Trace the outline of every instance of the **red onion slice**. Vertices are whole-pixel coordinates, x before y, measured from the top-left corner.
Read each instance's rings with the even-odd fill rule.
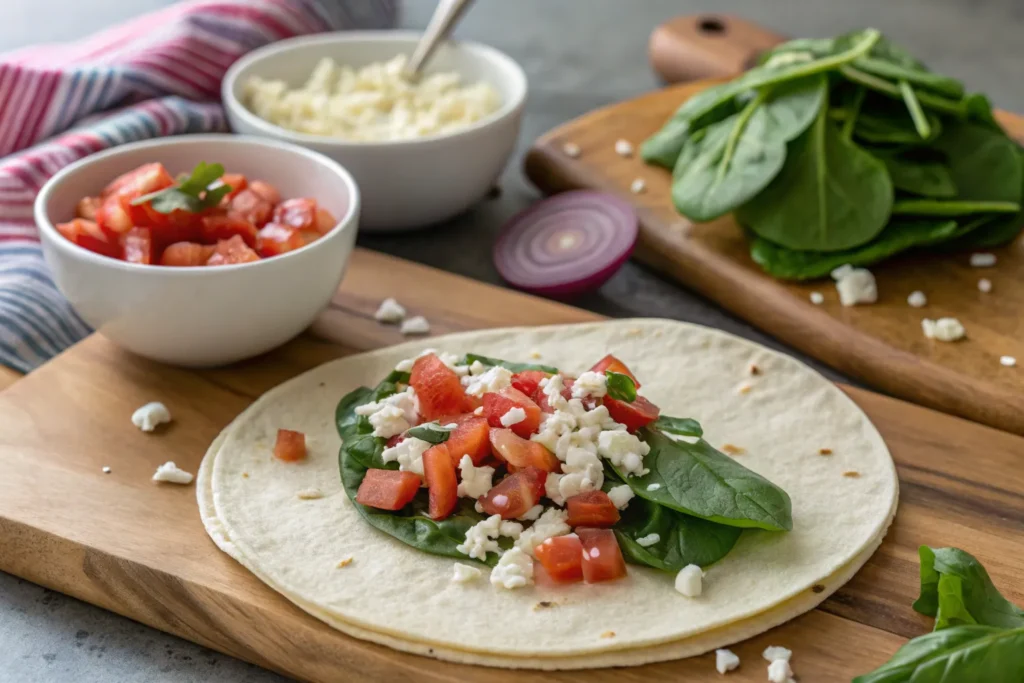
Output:
[[[510,219],[502,229],[493,249],[494,263],[501,277],[516,288],[548,296],[563,297],[596,289],[611,277],[628,259],[636,242],[638,231],[637,218],[630,204],[617,196],[608,193],[584,190],[563,193],[538,202]]]

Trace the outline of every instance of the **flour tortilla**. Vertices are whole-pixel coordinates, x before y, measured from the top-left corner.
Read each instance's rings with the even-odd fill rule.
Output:
[[[397,648],[451,660],[502,666],[558,669],[635,664],[693,655],[746,638],[811,609],[851,577],[880,543],[896,509],[897,481],[892,461],[880,436],[856,405],[832,384],[797,361],[736,337],[693,325],[663,321],[622,321],[611,323],[475,332],[413,343],[334,361],[281,385],[256,402],[222,433],[204,460],[197,488],[205,525],[220,547],[303,609],[344,632]],[[333,425],[334,408],[340,397],[358,385],[373,385],[398,362],[428,346],[458,353],[469,351],[523,361],[535,350],[545,363],[578,373],[610,350],[627,362],[644,384],[643,392],[668,414],[700,419],[712,445],[729,443],[747,449],[740,461],[786,489],[793,499],[794,530],[789,533],[746,532],[733,551],[706,572],[704,596],[687,600],[673,590],[671,575],[631,565],[629,578],[612,584],[504,591],[482,579],[475,584],[451,584],[452,562],[408,547],[364,523],[341,488],[337,467],[338,438]],[[274,436],[280,427],[306,432],[310,456],[300,464],[280,463],[271,457]],[[298,491],[318,487],[325,498],[300,501]],[[761,371],[756,377],[747,374],[752,361]],[[338,561],[348,556],[354,562],[339,570]],[[537,609],[539,601],[555,602],[553,607]]]

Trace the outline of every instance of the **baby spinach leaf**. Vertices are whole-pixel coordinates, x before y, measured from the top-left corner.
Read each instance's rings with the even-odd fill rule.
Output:
[[[903,96],[898,85],[890,81],[858,68],[851,64],[846,64],[839,67],[839,72],[846,80],[871,89],[880,94],[896,99],[902,100]],[[968,116],[967,108],[963,99],[952,99],[925,92],[915,92],[916,97],[923,107],[957,118],[963,119]]]
[[[1024,211],[1008,216],[1002,215],[983,217],[981,221],[982,225],[959,238],[950,242],[948,246],[953,250],[965,250],[990,248],[1002,246],[1014,240],[1024,226]]]
[[[653,423],[653,428],[661,432],[690,437],[703,437],[703,432],[702,426],[695,420],[691,418],[679,418],[662,415]]]
[[[894,187],[897,190],[925,197],[945,199],[956,197],[957,189],[950,173],[944,164],[938,161],[911,158],[904,154],[896,153],[885,153],[875,150],[874,155],[884,163]]]
[[[491,358],[477,354],[467,353],[461,364],[471,365],[473,362],[478,361],[484,365],[493,367],[498,366],[503,367],[514,373],[533,370],[540,371],[550,374],[556,374],[559,372],[557,368],[550,366],[540,364],[526,363],[520,363]]]
[[[945,155],[951,176],[958,190],[957,199],[965,201],[998,201],[1019,203],[1024,182],[1024,171],[1018,146],[1003,133],[974,123],[948,121],[941,135],[934,141],[933,146]]]
[[[630,376],[612,371],[606,371],[606,385],[608,395],[617,400],[631,403],[636,400],[637,394],[636,384]]]
[[[921,590],[920,596],[913,606],[916,611],[936,618],[935,630],[966,624],[977,624],[1007,628],[1024,628],[1024,610],[1005,599],[994,585],[981,563],[970,554],[956,548],[932,548],[922,545],[919,549],[920,561]]]
[[[932,134],[931,128],[928,120],[921,106],[917,96],[909,82],[905,80],[899,80],[898,86],[908,112],[913,120],[916,131],[922,139],[929,139]]]
[[[728,526],[774,530],[788,530],[792,528],[791,501],[785,491],[716,450],[703,440],[693,443],[674,440],[656,430],[645,428],[638,433],[651,449],[643,461],[649,472],[642,476],[626,477],[616,469],[617,476],[628,484],[639,497],[690,515]]]
[[[986,213],[1008,213],[1015,214],[1020,211],[1021,206],[1018,202],[965,200],[953,199],[901,199],[894,202],[892,208],[892,216],[921,216],[954,217]]]
[[[963,84],[952,78],[931,72],[919,66],[913,67],[898,63],[888,58],[872,55],[858,58],[851,64],[856,68],[882,78],[898,83],[902,81],[915,88],[923,89],[944,97],[955,100],[962,98],[964,94]]]
[[[427,423],[421,424],[406,431],[406,436],[417,438],[432,444],[437,444],[446,442],[450,436],[452,429],[444,427],[435,421]]]
[[[942,123],[940,117],[924,111],[930,136],[922,138],[918,129],[904,107],[894,112],[888,107],[880,107],[876,105],[870,110],[865,109],[858,117],[854,130],[854,137],[858,140],[874,147],[882,145],[920,146],[938,137],[942,130]]]

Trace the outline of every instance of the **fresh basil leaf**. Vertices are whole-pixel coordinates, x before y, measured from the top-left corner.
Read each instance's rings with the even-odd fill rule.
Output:
[[[176,210],[181,210],[194,213],[217,206],[223,197],[231,191],[231,187],[222,183],[210,189],[210,186],[224,174],[223,165],[200,162],[193,170],[191,174],[178,180],[176,184],[164,189],[138,197],[131,202],[132,205],[140,205],[149,202],[152,208],[159,213],[168,214]]]
[[[190,175],[178,184],[178,190],[197,197],[224,174],[225,169],[221,164],[217,163],[210,164],[205,162],[199,162]]]
[[[919,549],[920,560],[921,594],[913,606],[916,611],[936,618],[935,630],[965,624],[976,624],[1006,628],[1024,628],[1024,610],[1005,599],[994,585],[981,563],[971,555],[957,548],[930,548],[922,545]]]
[[[554,375],[559,372],[557,368],[550,366],[540,364],[526,363],[519,363],[496,359],[476,354],[468,353],[460,364],[470,365],[474,362],[479,362],[484,365],[494,367],[503,367],[514,373],[529,371],[539,371]]]
[[[678,418],[662,415],[653,423],[653,428],[661,432],[690,437],[703,437],[703,429],[699,422],[691,418]]]
[[[410,429],[406,433],[406,437],[414,437],[435,445],[446,442],[450,436],[452,430],[444,427],[436,422],[431,422],[419,425]]]
[[[630,376],[624,374],[611,371],[605,371],[607,393],[613,399],[630,403],[636,400],[637,394],[637,390],[635,382]]]
[[[721,524],[743,528],[759,528],[776,531],[792,529],[791,501],[787,493],[776,485],[716,450],[703,439],[693,443],[674,440],[649,427],[640,430],[639,435],[651,449],[643,461],[649,471],[646,475],[627,477],[616,468],[616,474],[631,487],[638,496],[680,512]]]

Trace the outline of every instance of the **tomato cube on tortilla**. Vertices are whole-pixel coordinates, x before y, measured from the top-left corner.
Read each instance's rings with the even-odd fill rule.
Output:
[[[617,359],[614,355],[608,354],[592,367],[591,371],[603,374],[608,371],[626,375],[633,380],[637,388],[641,386],[639,382],[630,370],[621,360]]]
[[[556,456],[539,443],[523,438],[516,434],[511,429],[501,428],[491,428],[490,433],[490,444],[493,451],[500,460],[517,469],[532,467],[548,472],[559,471],[560,463]]]
[[[625,425],[628,431],[632,433],[652,422],[658,418],[660,411],[658,407],[639,394],[633,402],[627,402],[614,399],[609,396],[604,397],[603,402],[613,420]]]
[[[582,558],[582,545],[578,536],[574,534],[568,535],[549,538],[534,548],[534,553],[537,560],[542,566],[548,578],[554,583],[571,583],[583,581]]]
[[[486,418],[468,414],[461,421],[456,423],[457,427],[449,434],[449,438],[445,443],[456,467],[464,455],[469,455],[475,465],[480,465],[491,453],[490,429]],[[452,423],[442,420],[438,422],[443,425]]]
[[[285,462],[294,462],[304,459],[306,455],[306,446],[305,435],[301,432],[279,428],[274,450],[274,457]]]
[[[550,376],[548,373],[537,370],[528,370],[514,374],[511,379],[511,385],[518,390],[527,396],[533,396],[539,387],[540,381]]]
[[[152,235],[150,229],[135,227],[123,235],[121,240],[123,259],[127,262],[150,265],[154,260],[154,248]]]
[[[160,264],[166,266],[190,267],[205,266],[215,250],[213,245],[204,245],[192,242],[179,242],[170,245],[164,249],[160,259]]]
[[[120,245],[100,228],[95,222],[80,218],[76,218],[70,222],[58,224],[57,229],[66,239],[86,249],[105,256],[116,258],[120,258]]]
[[[554,408],[550,405],[542,387],[538,386],[532,396],[532,399],[544,413],[555,413]],[[572,388],[574,384],[574,379],[563,377],[563,388],[560,394],[567,400],[572,398]]]
[[[627,575],[625,563],[613,531],[609,529],[579,527],[575,529],[583,548],[582,557],[582,568],[585,583],[594,583],[619,579]]]
[[[495,393],[486,393],[483,397],[483,404],[484,414],[492,427],[498,428],[505,427],[501,420],[509,411],[517,408],[523,411],[525,418],[521,421],[507,426],[516,434],[523,437],[527,437],[536,432],[540,424],[542,411],[536,403],[521,391],[513,387],[506,387]]]
[[[298,229],[275,223],[267,223],[257,232],[255,248],[261,257],[270,257],[280,255],[301,248],[305,243]]]
[[[219,241],[205,265],[213,266],[246,263],[260,260],[259,255],[245,244],[244,240],[240,236],[236,235],[229,239]]]
[[[356,502],[362,505],[379,509],[394,511],[400,510],[411,501],[419,490],[422,482],[420,476],[412,472],[395,470],[373,469],[368,469],[357,491]]]
[[[410,374],[410,384],[418,397],[420,417],[425,421],[431,421],[446,415],[462,413],[465,393],[458,376],[434,354],[428,354],[416,359]]]
[[[544,492],[544,488],[547,472],[535,467],[529,467],[508,476],[487,492],[479,501],[482,508],[487,515],[499,514],[504,519],[513,519],[521,516],[537,504]]]
[[[307,198],[296,198],[283,201],[275,207],[272,222],[300,230],[315,229],[318,224],[317,213],[317,203],[315,199]]]
[[[273,203],[267,200],[255,191],[255,181],[246,189],[238,193],[230,202],[228,208],[228,215],[244,220],[260,228],[271,220],[273,212]]]
[[[423,465],[426,483],[429,491],[428,514],[434,521],[448,518],[456,506],[458,497],[457,492],[458,483],[452,458],[446,445],[442,443],[430,447],[423,455]]]
[[[199,233],[201,242],[209,244],[215,244],[219,241],[229,239],[235,235],[239,235],[248,246],[255,247],[257,242],[257,229],[253,224],[239,218],[226,215],[210,215],[201,218]]]
[[[580,493],[567,499],[566,504],[568,515],[566,522],[572,527],[582,526],[587,527],[610,527],[619,521],[620,515],[618,510],[608,495],[603,491],[598,490]]]

